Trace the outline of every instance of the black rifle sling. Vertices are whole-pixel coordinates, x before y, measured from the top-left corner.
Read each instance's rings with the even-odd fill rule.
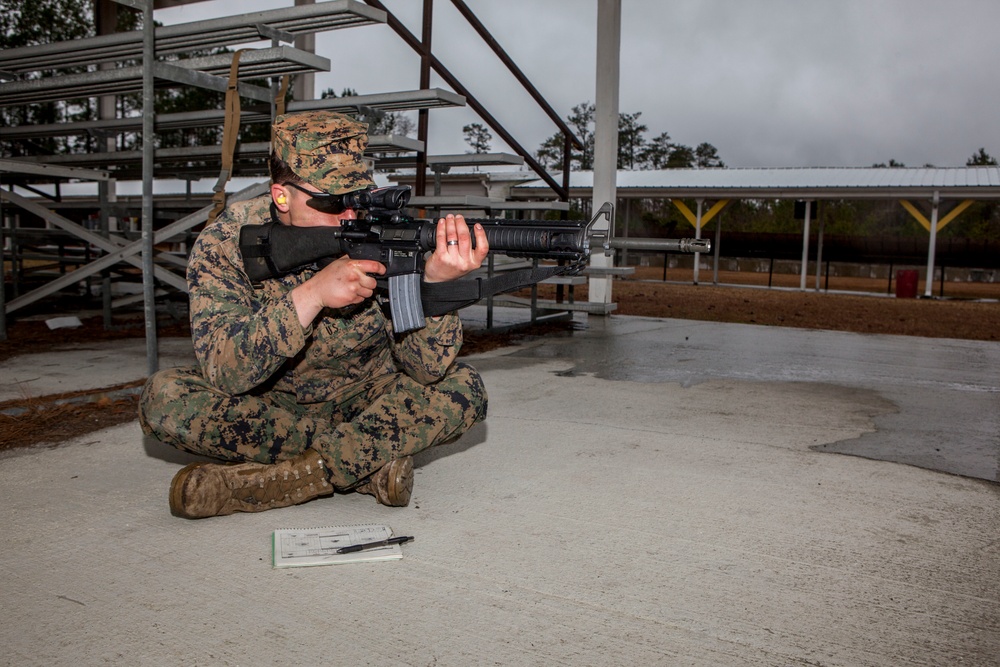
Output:
[[[481,278],[458,280],[440,283],[422,283],[421,288],[421,300],[425,316],[432,317],[442,315],[472,304],[487,297],[502,293],[515,291],[535,284],[552,276],[567,272],[575,266],[551,266],[529,269],[523,269],[495,276],[491,278]]]

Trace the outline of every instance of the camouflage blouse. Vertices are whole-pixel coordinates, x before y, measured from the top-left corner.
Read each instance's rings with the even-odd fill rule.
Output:
[[[313,269],[263,281],[262,285],[253,285],[243,271],[238,241],[240,227],[246,224],[261,224],[271,221],[270,196],[233,204],[199,235],[189,259],[187,276],[190,293],[192,334],[195,353],[204,377],[222,392],[232,395],[271,390],[293,394],[300,403],[352,400],[375,377],[400,371],[427,385],[443,377],[457,357],[462,343],[462,326],[455,312],[438,319],[429,317],[425,328],[397,337],[392,334],[391,321],[374,298],[345,309],[325,309],[307,329],[300,325],[291,297],[291,290],[315,274]]]

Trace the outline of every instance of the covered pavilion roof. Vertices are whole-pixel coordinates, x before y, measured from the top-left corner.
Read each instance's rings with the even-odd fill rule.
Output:
[[[817,199],[848,199],[865,198],[888,199],[931,198],[936,191],[941,199],[1000,199],[1000,166],[971,166],[952,168],[736,168],[670,169],[637,171],[619,170],[617,176],[618,197],[663,197],[721,199],[742,198]],[[593,171],[577,171],[570,174],[570,196],[586,196],[593,189]],[[513,193],[536,195],[537,189],[549,187],[541,179],[517,185]]]

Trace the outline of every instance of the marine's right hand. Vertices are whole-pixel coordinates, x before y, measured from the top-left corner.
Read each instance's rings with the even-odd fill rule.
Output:
[[[372,296],[377,284],[374,276],[384,274],[386,269],[381,263],[371,260],[357,260],[344,256],[332,262],[318,272],[311,278],[292,290],[292,299],[302,326],[307,328],[324,307],[333,308],[341,308],[362,302]]]

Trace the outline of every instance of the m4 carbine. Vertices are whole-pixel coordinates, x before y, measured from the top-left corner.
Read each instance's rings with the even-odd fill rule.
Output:
[[[511,220],[501,219],[465,219],[470,228],[478,222],[485,231],[491,253],[521,258],[559,261],[560,265],[521,270],[488,278],[464,279],[441,283],[421,284],[426,253],[436,248],[436,222],[412,219],[402,212],[410,197],[410,187],[388,187],[369,191],[356,199],[355,206],[365,213],[361,219],[342,221],[339,227],[296,227],[274,222],[261,225],[245,225],[240,232],[240,247],[247,276],[255,283],[318,264],[323,265],[340,256],[378,261],[386,267],[386,273],[378,279],[379,287],[387,289],[394,332],[401,333],[423,327],[425,317],[444,314],[498,293],[515,291],[555,275],[577,273],[585,266],[592,247],[607,247],[608,232],[614,208],[606,202],[590,221]],[[609,223],[600,229],[594,228],[602,217]]]

